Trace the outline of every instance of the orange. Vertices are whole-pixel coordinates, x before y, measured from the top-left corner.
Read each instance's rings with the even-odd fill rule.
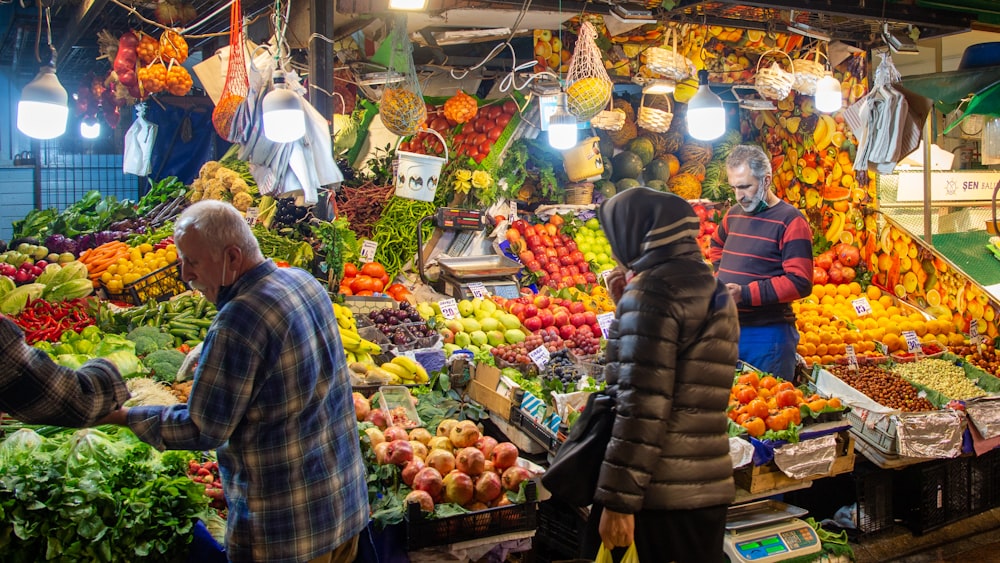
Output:
[[[858,296],[862,294],[860,283],[856,282],[857,281],[853,281],[848,284],[849,288],[850,294],[854,296]]]
[[[879,300],[882,295],[881,290],[877,286],[873,285],[869,285],[865,292],[866,295],[869,301],[875,301]]]
[[[816,346],[815,347],[815,354],[820,355],[824,355],[828,353],[828,348],[829,350],[828,344],[823,343],[825,344],[820,344]]]

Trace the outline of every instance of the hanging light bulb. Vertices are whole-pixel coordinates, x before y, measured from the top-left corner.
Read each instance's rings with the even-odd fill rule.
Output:
[[[726,126],[724,109],[722,99],[711,90],[708,83],[708,70],[700,70],[699,75],[699,89],[689,101],[688,104],[686,120],[689,134],[697,140],[708,141],[716,139],[724,134]]]
[[[840,81],[835,78],[829,70],[827,74],[817,82],[814,103],[816,110],[826,113],[830,113],[838,111],[842,108],[843,103],[843,99]]]
[[[91,140],[96,139],[101,135],[101,123],[94,118],[88,118],[80,121],[80,134],[82,138]]]
[[[577,142],[578,131],[576,117],[568,112],[565,92],[560,92],[558,104],[555,111],[550,116],[548,122],[548,128],[549,142],[551,147],[558,150],[566,150],[575,146]]]
[[[47,43],[51,52],[50,62],[41,68],[35,78],[24,87],[18,106],[17,126],[19,131],[32,138],[44,140],[55,138],[65,133],[68,114],[68,97],[65,89],[58,80],[55,67],[56,53],[51,40],[50,7],[45,7],[45,14],[47,33]]]
[[[262,104],[264,134],[270,141],[286,143],[295,141],[303,137],[305,133],[305,117],[299,97],[296,93],[288,89],[285,79],[285,72],[276,69],[274,76],[274,82],[272,90],[265,95]]]

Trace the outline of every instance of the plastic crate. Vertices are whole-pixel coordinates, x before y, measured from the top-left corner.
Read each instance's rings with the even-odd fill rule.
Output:
[[[101,285],[108,300],[129,303],[133,305],[142,305],[151,301],[164,301],[189,289],[181,277],[180,263],[176,262],[157,270],[123,287],[121,293],[113,293],[102,280]]]
[[[1000,450],[992,450],[980,456],[969,458],[969,502],[970,514],[976,514],[1000,506]]]
[[[895,516],[903,521],[904,525],[916,535],[921,535],[967,517],[969,513],[969,458],[956,458],[938,462],[931,462],[909,467],[901,471],[894,490]]]
[[[511,406],[510,420],[511,424],[518,428],[543,447],[548,453],[555,454],[565,437],[561,439],[548,428],[542,425],[526,414],[517,406]]]
[[[398,303],[390,297],[372,296],[343,296],[343,305],[348,308],[356,315],[362,314],[366,315],[373,311],[386,308],[398,308]]]
[[[893,470],[876,469],[868,470],[855,471],[855,478],[857,501],[857,531],[859,540],[871,537],[881,532],[891,529],[894,525],[893,502]]]
[[[894,420],[890,417],[884,417],[871,426],[852,410],[846,412],[846,419],[851,425],[851,429],[855,436],[883,453],[890,455],[896,455],[898,451],[898,440]]]
[[[555,500],[548,500],[539,504],[538,511],[538,528],[533,542],[539,551],[543,552],[553,560],[573,559],[578,556],[586,528],[587,519],[585,513],[581,513],[581,509],[569,505]]]
[[[424,514],[417,503],[410,503],[407,507],[405,522],[407,550],[412,551],[420,548],[453,544],[473,540],[481,540],[488,537],[516,532],[536,530],[537,524],[537,511],[538,501],[536,483],[530,480],[525,487],[526,502],[487,509],[449,517],[432,519]]]

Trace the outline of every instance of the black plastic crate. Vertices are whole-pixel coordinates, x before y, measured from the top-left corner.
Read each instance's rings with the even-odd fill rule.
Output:
[[[894,525],[893,502],[893,470],[873,469],[856,471],[855,477],[857,500],[857,531],[859,540],[867,539],[881,532],[891,529]]]
[[[549,453],[554,454],[565,439],[552,432],[549,428],[537,422],[531,417],[521,410],[519,406],[511,406],[510,423],[521,430],[531,438],[545,448]]]
[[[977,514],[991,509],[1000,506],[1000,450],[992,450],[982,455],[969,459],[969,494],[970,514]]]
[[[967,517],[969,513],[969,458],[957,458],[949,460],[926,463],[904,469],[897,480],[894,492],[896,515],[917,536]]]
[[[444,518],[428,518],[420,509],[419,504],[415,503],[408,504],[405,521],[407,548],[410,551],[426,547],[446,545],[522,531],[535,530],[537,526],[537,484],[533,481],[529,481],[524,491],[528,502],[492,508]]]
[[[188,290],[187,284],[182,280],[180,262],[175,262],[148,274],[129,284],[123,286],[120,292],[112,292],[103,281],[99,282],[108,300],[128,303],[138,306],[151,301],[164,301]]]
[[[543,552],[553,560],[573,559],[578,556],[586,527],[586,516],[580,509],[556,500],[549,500],[539,504],[538,515],[538,528],[533,540],[538,552]]]

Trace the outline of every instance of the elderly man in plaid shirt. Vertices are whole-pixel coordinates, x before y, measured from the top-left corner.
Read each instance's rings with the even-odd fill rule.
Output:
[[[280,268],[262,256],[256,239],[238,211],[228,203],[204,200],[189,207],[176,222],[174,233],[184,280],[218,306],[218,312],[206,335],[187,404],[167,407],[137,407],[114,412],[104,421],[127,425],[142,439],[160,449],[218,450],[220,472],[229,509],[226,538],[227,558],[234,562],[304,563],[354,561],[360,533],[370,519],[366,484],[345,357],[328,293],[310,273],[294,268]]]

